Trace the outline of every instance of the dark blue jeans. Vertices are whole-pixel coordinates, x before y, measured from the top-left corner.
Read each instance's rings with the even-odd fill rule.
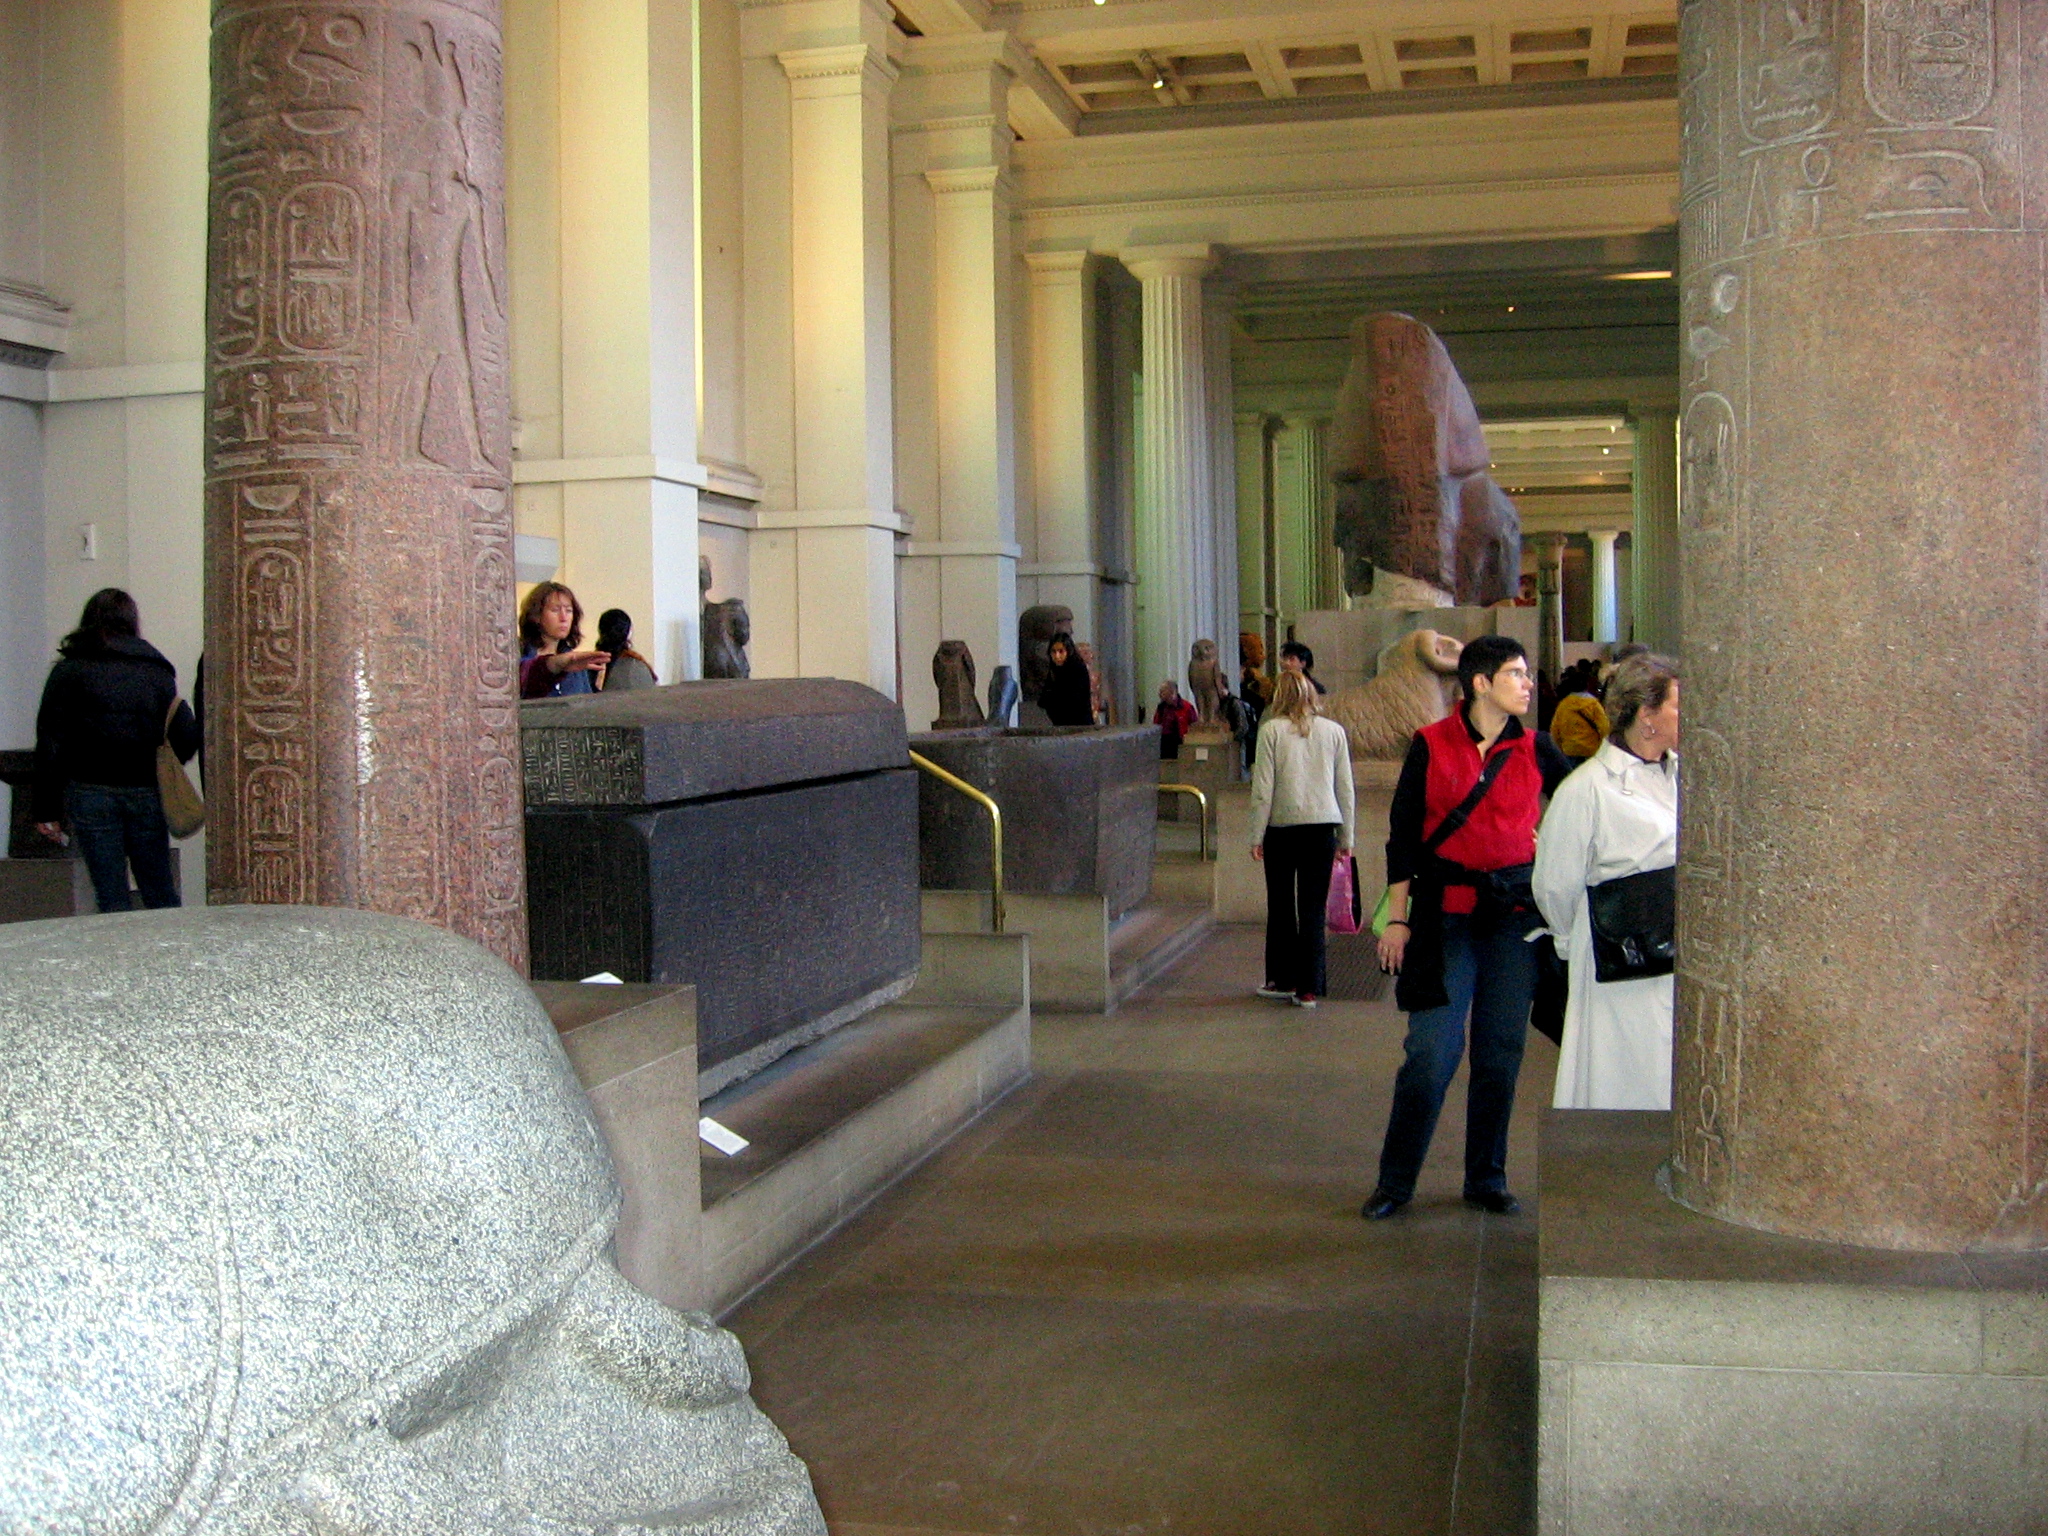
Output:
[[[100,913],[132,910],[128,871],[132,864],[136,888],[149,909],[181,906],[172,871],[169,834],[158,789],[154,785],[137,787],[72,784],[65,786],[65,810],[69,827],[92,881]]]
[[[1466,1016],[1471,1023],[1471,1069],[1468,1093],[1464,1188],[1466,1194],[1504,1191],[1507,1136],[1537,972],[1533,947],[1511,928],[1501,931],[1466,916],[1444,917],[1443,952],[1447,1005],[1410,1014],[1403,1064],[1398,1073],[1378,1178],[1378,1192],[1402,1200],[1412,1197],[1449,1086],[1464,1053]]]

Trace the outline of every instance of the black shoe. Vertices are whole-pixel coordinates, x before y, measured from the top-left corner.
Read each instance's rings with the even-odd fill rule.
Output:
[[[1463,1197],[1466,1204],[1489,1213],[1499,1215],[1514,1215],[1521,1211],[1521,1204],[1517,1198],[1506,1190],[1466,1192]]]
[[[1381,1221],[1396,1215],[1410,1202],[1405,1198],[1397,1198],[1376,1189],[1372,1196],[1361,1208],[1361,1217],[1368,1221]]]

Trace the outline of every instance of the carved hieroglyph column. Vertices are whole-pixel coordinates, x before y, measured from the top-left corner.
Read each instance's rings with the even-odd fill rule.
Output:
[[[1212,419],[1208,404],[1207,331],[1202,279],[1215,263],[1207,245],[1126,250],[1123,264],[1141,281],[1143,350],[1142,497],[1137,510],[1138,638],[1140,697],[1148,713],[1159,683],[1169,677],[1181,680],[1183,692],[1190,649],[1195,639],[1214,638],[1215,611]]]
[[[209,900],[357,906],[436,922],[474,938],[523,970],[526,948],[513,588],[502,173],[502,87],[497,0],[356,0],[344,3],[215,0],[213,36],[206,472]]]
[[[1564,598],[1562,572],[1566,538],[1560,534],[1540,534],[1531,540],[1537,550],[1538,566],[1539,652],[1536,664],[1543,675],[1555,680],[1561,672],[1563,664]]]
[[[1681,643],[1680,612],[1679,478],[1676,411],[1662,406],[1634,406],[1630,413],[1635,431],[1633,483],[1632,576],[1633,638],[1662,653],[1677,656]]]
[[[2039,725],[2048,703],[2040,640],[2048,494],[2043,287],[2048,145],[2039,108],[2048,8],[1999,0],[1855,5],[1687,0],[1681,7],[1682,154],[1684,785],[1674,1097],[1673,1183],[1686,1203],[1732,1221],[1804,1237],[1911,1250],[2048,1247],[2048,1027],[2043,1015],[2048,834]]]

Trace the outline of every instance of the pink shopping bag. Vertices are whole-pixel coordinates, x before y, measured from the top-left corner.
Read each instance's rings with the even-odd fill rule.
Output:
[[[1339,856],[1333,865],[1329,893],[1326,905],[1326,925],[1329,932],[1344,935],[1358,934],[1362,925],[1362,910],[1355,872],[1354,858],[1349,852]]]

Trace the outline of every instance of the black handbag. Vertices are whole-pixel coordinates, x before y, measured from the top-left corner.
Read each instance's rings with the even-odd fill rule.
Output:
[[[1675,866],[1615,878],[1587,888],[1588,905],[1597,982],[1605,983],[1667,975],[1675,971]]]

